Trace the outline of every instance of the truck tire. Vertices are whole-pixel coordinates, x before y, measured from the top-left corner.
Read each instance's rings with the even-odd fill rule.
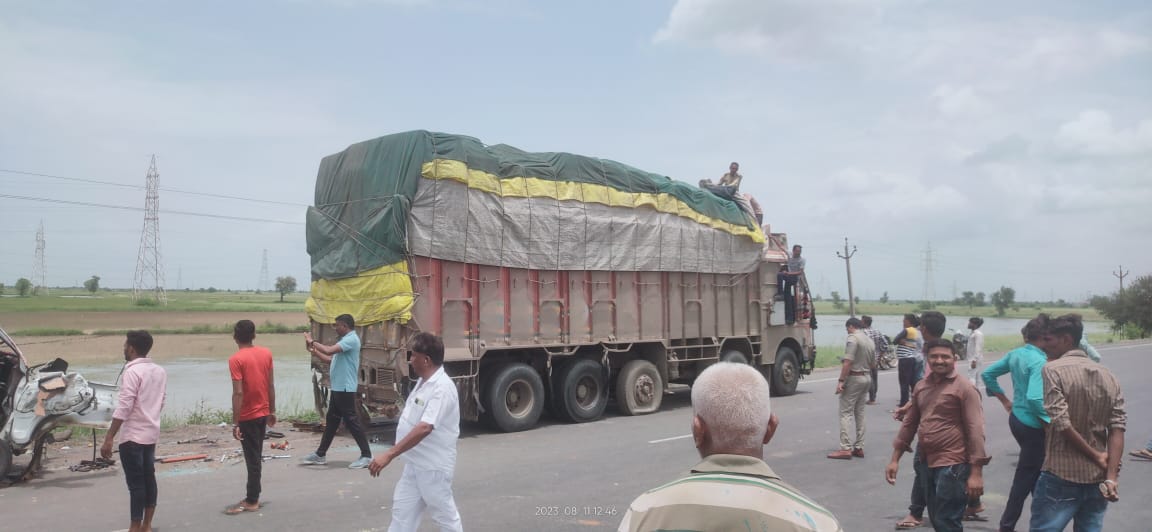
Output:
[[[552,390],[555,413],[563,420],[578,423],[592,421],[601,417],[606,407],[608,398],[607,382],[603,366],[598,362],[588,359],[575,359],[561,367],[559,371],[554,373],[554,384]]]
[[[0,441],[0,481],[6,481],[12,465],[13,457],[12,451],[8,443],[4,441]]]
[[[737,363],[746,365],[749,364],[749,360],[742,352],[735,350],[726,350],[719,358],[719,362],[726,362]]]
[[[485,411],[485,419],[493,428],[506,432],[517,432],[532,428],[537,422],[545,406],[544,386],[540,375],[528,365],[520,363],[513,363],[497,368],[489,381],[482,398]]]
[[[787,396],[795,393],[800,376],[799,360],[794,350],[787,346],[782,346],[778,349],[771,373],[771,394],[775,396]]]
[[[637,359],[626,362],[616,380],[615,394],[618,410],[623,415],[639,415],[652,413],[658,411],[661,405],[664,389],[664,385],[657,368],[652,362],[642,359]]]

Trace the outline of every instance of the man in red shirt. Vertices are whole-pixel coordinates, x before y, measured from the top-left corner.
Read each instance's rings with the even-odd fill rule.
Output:
[[[233,337],[239,349],[230,358],[228,362],[233,386],[232,405],[234,425],[233,437],[241,442],[247,468],[247,489],[245,499],[227,508],[224,513],[231,515],[260,509],[259,499],[261,491],[262,453],[266,429],[275,425],[275,396],[272,353],[267,348],[254,345],[255,325],[251,320],[240,320],[235,324]]]

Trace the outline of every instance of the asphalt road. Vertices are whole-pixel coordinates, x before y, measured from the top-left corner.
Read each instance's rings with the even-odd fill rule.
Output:
[[[678,477],[698,460],[689,435],[690,403],[686,388],[667,397],[661,413],[635,418],[613,416],[587,425],[548,424],[524,433],[496,434],[466,425],[460,441],[455,491],[466,530],[502,531],[517,530],[578,531],[614,529],[629,503],[638,493]],[[298,466],[293,459],[267,462],[264,475],[266,509],[260,512],[225,517],[220,510],[244,495],[244,466],[225,467],[205,472],[166,471],[160,478],[160,503],[155,523],[158,530],[387,530],[392,489],[401,469],[397,462],[375,480],[364,470],[349,470],[343,467],[357,455],[349,439],[339,439],[326,469]],[[803,382],[797,395],[772,400],[782,425],[766,450],[766,460],[782,477],[834,512],[848,531],[892,531],[894,522],[905,514],[911,480],[911,456],[905,457],[897,486],[888,486],[882,477],[897,425],[886,412],[896,404],[895,372],[881,373],[880,403],[868,409],[867,458],[848,461],[827,460],[824,455],[838,446],[837,401],[833,391],[836,374],[824,371]],[[119,470],[90,473],[50,472],[28,483],[0,489],[3,530],[121,530],[127,525],[127,493]],[[1152,392],[1146,384],[1152,358],[1152,343],[1100,349],[1123,385],[1129,414],[1128,451],[1143,445],[1152,433]],[[1017,448],[1008,431],[1007,415],[995,400],[984,401],[992,463],[985,471],[988,523],[970,523],[969,530],[994,530],[1011,482]],[[1105,530],[1140,531],[1152,529],[1152,464],[1126,459],[1120,481],[1121,501],[1109,507]],[[421,530],[435,530],[428,521]]]

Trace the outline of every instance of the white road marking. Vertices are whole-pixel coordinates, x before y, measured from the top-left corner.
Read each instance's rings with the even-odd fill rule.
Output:
[[[647,442],[650,444],[654,444],[683,439],[692,437],[691,433],[686,435],[684,435],[654,440]]]

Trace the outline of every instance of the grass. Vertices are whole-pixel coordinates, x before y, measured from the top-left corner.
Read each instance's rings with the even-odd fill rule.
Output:
[[[1032,318],[1041,312],[1057,315],[1072,313],[1080,314],[1085,321],[1107,321],[1096,309],[1089,307],[1056,307],[1022,303],[1018,307],[1006,309],[1004,318]],[[882,303],[875,301],[861,301],[856,307],[856,314],[861,315],[901,315],[909,313],[919,314],[923,312],[919,302],[893,301]],[[934,309],[950,317],[958,316],[969,317],[997,317],[995,307],[988,305],[970,308],[965,305],[937,304]],[[817,314],[847,314],[849,309],[847,301],[842,302],[843,308],[837,309],[829,299],[814,302]]]
[[[206,325],[198,325],[186,328],[150,328],[149,332],[155,335],[184,335],[207,334],[232,334],[234,325],[229,323],[218,326]],[[36,328],[11,331],[10,335],[23,337],[44,336],[66,336],[89,335],[83,331],[72,329]],[[309,332],[309,325],[298,325],[292,326],[281,323],[274,323],[267,321],[263,324],[257,326],[257,334],[280,334]],[[117,336],[124,335],[129,329],[99,329],[90,333],[91,336]]]
[[[217,426],[221,424],[232,425],[233,417],[231,409],[208,407],[202,399],[195,407],[182,413],[166,414],[161,417],[161,429],[170,429],[182,426]],[[292,400],[289,404],[278,407],[278,422],[288,423],[299,422],[314,423],[322,421],[312,404],[304,405],[300,400]]]
[[[172,290],[167,292],[167,305],[156,305],[154,300],[146,299],[147,303],[138,302],[133,299],[131,290],[112,290],[102,289],[93,294],[81,288],[52,288],[49,295],[40,295],[25,297],[0,297],[0,312],[83,312],[106,311],[159,312],[212,312],[216,311],[237,312],[253,311],[266,312],[302,312],[306,294],[300,293],[288,294],[281,303],[277,292],[225,291]],[[13,292],[10,288],[5,290],[6,294]]]

